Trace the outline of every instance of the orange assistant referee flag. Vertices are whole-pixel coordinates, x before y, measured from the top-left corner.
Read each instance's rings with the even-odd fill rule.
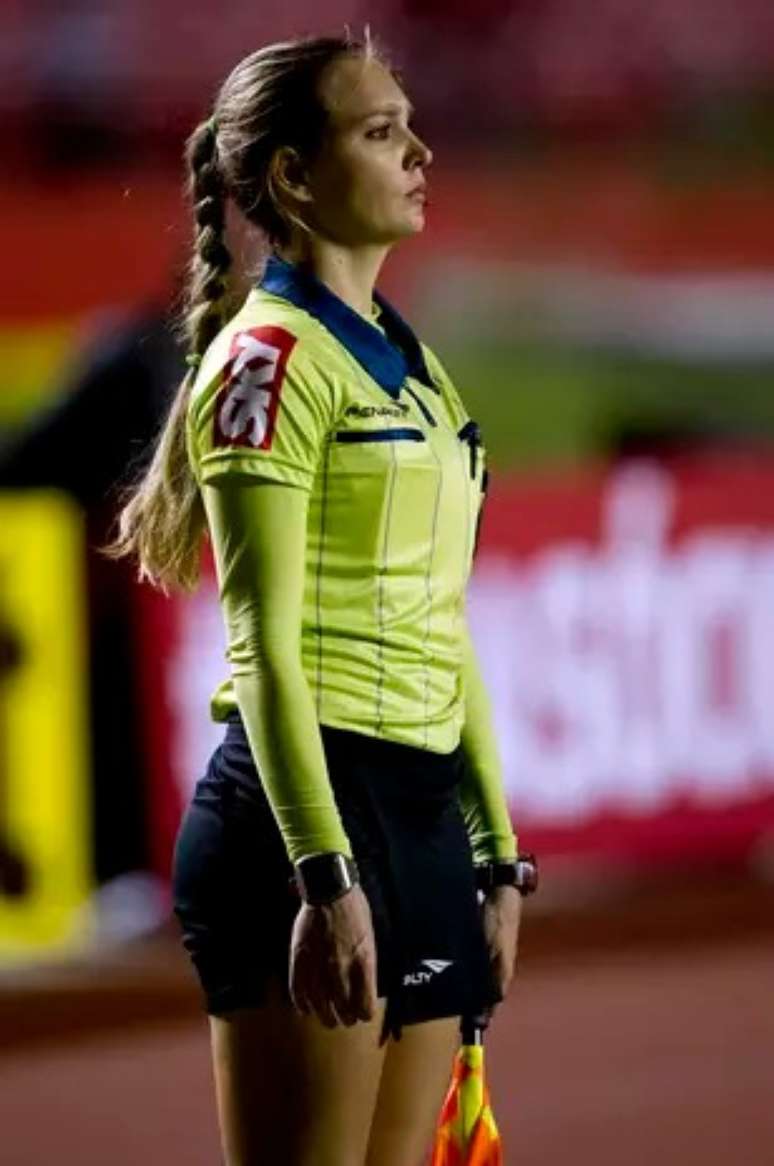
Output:
[[[450,1086],[442,1107],[438,1123],[430,1166],[503,1166],[502,1146],[491,1108],[484,1070],[483,1032],[488,1018],[477,1017],[473,1019],[464,1018],[461,1025],[462,1043],[455,1058]]]

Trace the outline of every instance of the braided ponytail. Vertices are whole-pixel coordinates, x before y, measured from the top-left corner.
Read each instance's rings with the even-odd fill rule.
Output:
[[[167,592],[172,586],[192,591],[198,581],[201,537],[205,527],[205,516],[200,494],[188,457],[186,443],[186,420],[192,385],[202,356],[225,322],[228,272],[233,261],[224,240],[225,218],[225,196],[217,164],[217,134],[212,118],[197,127],[187,142],[186,153],[189,174],[188,189],[193,206],[196,234],[181,332],[187,344],[189,370],[180,386],[160,434],[149,467],[119,514],[119,534],[104,551],[112,559],[134,554],[139,562],[139,575]]]
[[[190,138],[186,150],[189,173],[189,195],[192,203],[196,230],[195,246],[189,273],[189,281],[184,329],[191,356],[200,358],[223,324],[227,291],[227,278],[232,259],[224,240],[225,218],[225,195],[217,161],[217,133],[214,118],[198,126]]]

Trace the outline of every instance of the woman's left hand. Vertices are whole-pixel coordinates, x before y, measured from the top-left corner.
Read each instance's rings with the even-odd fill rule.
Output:
[[[483,927],[490,955],[490,960],[495,981],[504,1000],[507,993],[514,971],[518,945],[518,937],[521,914],[521,895],[515,887],[507,885],[493,888],[486,897],[483,904]]]

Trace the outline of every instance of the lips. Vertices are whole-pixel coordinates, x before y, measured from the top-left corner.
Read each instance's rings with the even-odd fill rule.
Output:
[[[420,185],[408,193],[406,197],[413,199],[417,199],[423,202],[427,202],[427,188],[425,185]]]

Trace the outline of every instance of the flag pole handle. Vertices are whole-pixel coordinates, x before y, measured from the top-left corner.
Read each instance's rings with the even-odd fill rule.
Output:
[[[491,1019],[492,1011],[484,1011],[477,1014],[461,1016],[460,1030],[463,1045],[482,1045],[484,1032]]]

